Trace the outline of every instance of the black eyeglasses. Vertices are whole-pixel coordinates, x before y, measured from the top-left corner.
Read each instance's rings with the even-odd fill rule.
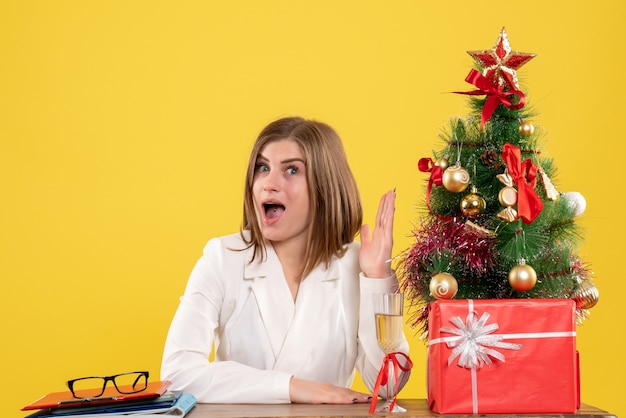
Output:
[[[147,389],[149,372],[145,371],[139,372],[131,372],[123,373],[111,376],[94,376],[75,379],[67,381],[67,385],[74,397],[78,399],[95,398],[102,396],[104,394],[106,386],[109,381],[113,382],[115,389],[121,394],[131,394],[141,392]]]

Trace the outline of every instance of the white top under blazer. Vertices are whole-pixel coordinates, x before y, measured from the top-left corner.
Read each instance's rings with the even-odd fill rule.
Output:
[[[238,233],[209,241],[192,272],[169,329],[162,360],[161,379],[172,381],[171,389],[192,393],[200,403],[290,403],[289,384],[291,376],[303,379],[330,383],[339,386],[350,387],[357,369],[368,389],[372,390],[384,355],[377,343],[373,307],[373,294],[397,291],[398,283],[395,275],[385,279],[368,278],[361,274],[358,259],[360,243],[352,242],[342,258],[334,257],[328,268],[319,265],[301,283],[294,303],[277,256],[272,246],[267,244],[267,258],[249,263],[253,249],[241,250],[246,246]],[[408,343],[404,337],[398,350],[408,355]],[[401,372],[401,384],[406,383],[410,374]],[[215,344],[214,361],[208,360]]]

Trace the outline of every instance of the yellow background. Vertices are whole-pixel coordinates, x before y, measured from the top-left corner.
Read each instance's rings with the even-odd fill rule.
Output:
[[[531,106],[539,113],[532,121],[548,131],[542,151],[555,159],[559,177],[553,179],[560,191],[580,191],[587,199],[587,212],[579,219],[586,231],[582,257],[591,263],[602,298],[587,322],[578,329],[583,401],[625,416],[624,305],[624,190],[625,31],[623,7],[619,1],[518,2],[406,1],[232,1],[3,0],[0,5],[0,400],[0,416],[22,416],[18,409],[46,392],[64,390],[64,381],[73,377],[146,369],[157,379],[164,338],[191,269],[208,238],[237,231],[241,220],[243,174],[253,138],[266,123],[280,116],[296,114],[329,122],[342,136],[364,200],[366,221],[372,222],[380,194],[397,187],[396,255],[411,244],[409,233],[423,203],[425,174],[417,171],[417,161],[439,146],[438,135],[451,116],[468,114],[466,98],[447,92],[472,89],[463,81],[473,63],[466,50],[491,49],[504,25],[514,50],[539,54],[518,72]],[[415,369],[402,397],[425,398],[425,347],[409,329]]]

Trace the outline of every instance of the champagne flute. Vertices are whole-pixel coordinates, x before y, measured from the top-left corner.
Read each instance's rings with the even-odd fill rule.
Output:
[[[388,354],[396,350],[403,340],[403,311],[404,303],[403,294],[399,293],[385,293],[374,295],[374,308],[376,327],[377,341],[382,351]],[[392,409],[390,407],[398,391],[395,379],[393,363],[389,359],[388,376],[386,387],[386,400],[384,404],[376,409],[376,412],[405,412],[407,410],[395,404]]]

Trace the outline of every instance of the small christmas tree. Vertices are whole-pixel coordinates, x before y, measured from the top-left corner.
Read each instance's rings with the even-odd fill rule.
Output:
[[[465,119],[455,117],[441,136],[444,145],[430,158],[422,158],[418,164],[420,171],[430,174],[426,188],[426,212],[413,232],[416,241],[399,260],[398,270],[402,283],[402,289],[411,304],[411,324],[427,336],[428,303],[436,299],[572,298],[576,302],[578,322],[582,322],[598,299],[598,292],[592,282],[589,268],[576,253],[583,240],[575,219],[585,211],[586,201],[578,192],[560,193],[550,180],[556,173],[553,161],[539,151],[539,143],[545,135],[528,121],[532,116],[518,82],[516,71],[536,55],[511,51],[504,27],[493,49],[467,52],[476,60],[478,70],[472,69],[466,79],[476,90],[456,93],[468,95],[473,114]]]

